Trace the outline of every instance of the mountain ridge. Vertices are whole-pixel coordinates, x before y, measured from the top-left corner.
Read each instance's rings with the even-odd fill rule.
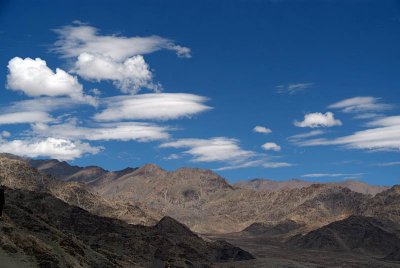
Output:
[[[354,191],[366,194],[374,195],[390,188],[391,187],[379,185],[371,185],[364,182],[359,181],[350,179],[337,182],[326,182],[324,183],[316,181],[311,181],[303,180],[295,178],[288,180],[281,181],[269,179],[256,178],[256,179],[245,180],[236,182],[234,186],[241,188],[263,191],[276,191],[282,189],[290,189],[307,187],[313,184],[320,184],[337,185],[348,188]]]
[[[317,228],[352,215],[359,215],[368,211],[372,215],[377,214],[382,203],[378,197],[374,199],[375,209],[370,209],[372,195],[356,192],[337,184],[311,184],[306,187],[285,187],[275,191],[253,190],[230,185],[227,180],[210,170],[194,168],[180,168],[173,171],[167,171],[154,164],[147,164],[138,168],[129,168],[119,171],[106,172],[98,176],[91,177],[83,181],[79,179],[75,182],[67,181],[69,183],[77,183],[90,192],[95,193],[108,202],[132,205],[142,212],[141,224],[151,224],[165,216],[170,216],[189,226],[192,230],[202,233],[214,232],[219,233],[238,232],[255,223],[275,225],[286,220],[292,220],[296,222],[303,222],[309,230]],[[47,166],[54,160],[41,160],[41,166]],[[52,169],[47,169],[40,172],[51,173]],[[80,167],[79,172],[85,171],[85,167]],[[297,183],[302,183],[301,179],[293,181]],[[252,182],[264,182],[261,180],[253,180]]]

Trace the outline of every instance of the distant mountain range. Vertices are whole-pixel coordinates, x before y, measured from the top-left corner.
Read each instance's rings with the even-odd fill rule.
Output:
[[[84,167],[71,166],[67,163],[54,160],[29,160],[30,165],[45,173],[65,181],[83,183],[90,189],[106,199],[116,202],[128,202],[132,204],[146,204],[144,211],[156,218],[169,215],[185,223],[192,229],[198,232],[219,232],[223,233],[240,231],[250,225],[257,222],[274,224],[289,219],[303,222],[311,228],[318,227],[336,220],[340,220],[350,215],[362,213],[364,205],[370,197],[389,188],[382,186],[374,186],[355,181],[347,181],[323,184],[295,179],[287,181],[276,181],[259,179],[244,181],[231,185],[223,178],[210,170],[183,168],[173,171],[166,171],[153,164],[149,164],[139,168],[128,168],[121,171],[110,172],[96,166]]]
[[[392,261],[400,261],[400,245],[398,241],[400,226],[400,186],[387,187],[370,185],[355,181],[322,184],[298,180],[291,180],[286,182],[256,179],[230,185],[224,178],[209,170],[188,168],[181,168],[174,171],[167,171],[153,164],[111,172],[95,166],[79,167],[55,160],[31,160],[3,154],[0,158],[0,183],[7,186],[17,202],[20,195],[36,204],[34,208],[26,208],[40,214],[48,225],[52,220],[43,210],[47,210],[51,213],[59,208],[47,207],[37,211],[41,206],[40,199],[53,199],[58,198],[68,211],[73,207],[80,207],[88,212],[81,212],[79,217],[99,218],[105,217],[118,220],[118,226],[113,226],[106,232],[92,234],[96,239],[115,228],[122,230],[125,223],[141,224],[149,226],[150,234],[161,224],[167,231],[166,235],[179,236],[183,233],[192,238],[191,230],[200,233],[226,234],[235,232],[241,235],[267,237],[271,239],[284,242],[285,247],[306,250],[326,250],[355,252],[359,254],[368,254]],[[245,251],[228,244],[205,244],[198,236],[193,243],[196,252],[208,251],[207,247],[217,251],[210,256],[204,253],[186,259],[186,261],[205,262],[209,263],[222,261],[214,256],[220,256],[222,248],[229,248],[229,256],[220,257],[232,260],[241,259],[251,259],[251,255]],[[178,263],[184,260],[168,251],[169,245],[165,244],[165,252],[160,252],[164,263],[170,253],[175,257],[172,261]],[[80,232],[82,248],[93,240]],[[106,260],[115,262],[119,259],[129,258],[129,253],[120,253],[125,256]],[[142,262],[147,264],[155,259],[145,255]],[[99,251],[110,250],[107,246],[99,245]],[[386,244],[377,241],[391,237]],[[71,217],[71,215],[55,215],[54,220],[58,217]],[[58,225],[56,230],[66,231]],[[33,197],[40,193],[42,197]],[[176,252],[183,250],[176,248]],[[93,244],[88,246],[93,249]]]
[[[283,181],[279,181],[267,179],[251,179],[237,182],[233,185],[240,188],[244,188],[254,190],[258,190],[275,191],[285,189],[296,189],[310,186],[313,184],[319,184],[322,182],[308,181],[298,179],[294,179]],[[385,186],[369,185],[369,184],[354,180],[344,180],[337,182],[328,182],[323,184],[342,186],[341,187],[348,188],[353,191],[361,193],[374,195],[390,188],[390,187]]]

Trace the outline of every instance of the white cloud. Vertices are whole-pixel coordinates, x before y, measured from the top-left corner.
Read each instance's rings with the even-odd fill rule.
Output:
[[[261,146],[264,150],[268,151],[269,150],[276,151],[276,152],[281,150],[281,147],[275,143],[271,142],[268,142],[266,143]]]
[[[313,128],[318,127],[330,127],[343,125],[341,121],[334,118],[334,114],[332,112],[328,112],[324,114],[322,113],[314,113],[306,114],[303,121],[295,121],[294,125],[298,127],[309,127]]]
[[[97,54],[85,53],[80,54],[74,67],[73,71],[86,80],[93,80],[98,81],[107,80],[111,80],[117,88],[121,89],[122,92],[134,94],[138,92],[140,88],[146,88],[157,91],[162,87],[158,84],[156,84],[152,81],[153,75],[149,68],[148,64],[146,63],[141,55],[131,57],[122,62],[118,62],[111,58],[112,57]]]
[[[48,157],[57,159],[62,160],[71,160],[80,157],[85,154],[95,154],[99,153],[102,149],[102,147],[91,147],[88,143],[74,142],[68,140],[56,138],[48,138],[40,140],[18,140],[6,141],[4,140],[0,141],[0,152],[12,153],[15,154],[16,152],[20,155],[30,157]]]
[[[159,140],[168,139],[170,136],[167,128],[148,123],[132,122],[120,123],[102,124],[96,127],[81,127],[77,125],[75,120],[71,120],[71,121],[61,124],[56,125],[36,124],[32,126],[34,133],[44,136],[48,136],[59,137],[67,139],[78,140],[104,141],[113,140],[126,141],[133,140],[141,142],[145,142]]]
[[[349,148],[359,149],[376,150],[393,150],[400,151],[400,116],[392,116],[376,120],[369,123],[370,126],[376,126],[373,128],[355,132],[354,134],[348,136],[340,137],[333,139],[313,139],[304,141],[299,143],[299,145],[304,146],[333,145],[343,145]]]
[[[18,57],[15,57],[9,61],[8,66],[9,72],[7,76],[7,85],[8,89],[24,92],[26,95],[34,97],[45,96],[68,96],[74,99],[87,102],[94,105],[97,101],[91,96],[85,96],[83,93],[83,87],[78,81],[76,77],[72,76],[61,69],[57,68],[55,73],[48,67],[45,61],[38,58],[34,59],[28,58],[23,59]]]
[[[99,113],[94,116],[95,120],[100,121],[108,121],[131,120],[143,119],[150,120],[164,120],[175,119],[183,117],[188,117],[207,110],[212,109],[202,103],[207,100],[207,98],[191,94],[177,93],[150,93],[148,94],[144,94],[128,96],[121,96],[109,98],[106,102],[108,106],[105,110]]]
[[[357,97],[349,98],[330,105],[329,104],[328,108],[333,109],[339,109],[344,112],[347,113],[372,112],[377,112],[391,109],[393,106],[388,104],[380,103],[380,98],[377,98],[369,96],[361,97],[363,96],[359,96]],[[369,113],[370,116],[374,113]]]
[[[277,92],[282,94],[285,93],[292,95],[309,88],[314,84],[312,83],[294,83],[292,84],[284,85],[280,85],[276,86]]]
[[[72,58],[76,61],[71,71],[77,74],[86,80],[97,81],[109,80],[124,93],[136,94],[142,88],[146,88],[154,91],[158,91],[162,89],[161,85],[153,81],[153,73],[144,59],[142,55],[165,49],[175,51],[178,57],[191,58],[190,49],[176,44],[171,40],[157,36],[141,37],[127,37],[116,35],[100,35],[98,29],[81,23],[55,30],[59,35],[59,40],[56,42],[53,50],[66,58]]]
[[[0,125],[9,124],[17,124],[28,123],[43,122],[47,122],[52,120],[46,112],[36,111],[38,112],[32,111],[28,111],[30,112],[22,112],[4,113],[0,114]]]
[[[263,126],[257,126],[253,128],[253,132],[267,134],[272,132],[271,129],[267,128]]]
[[[193,156],[193,160],[191,161],[198,162],[234,162],[239,163],[244,161],[255,155],[255,153],[251,151],[243,150],[240,146],[238,140],[224,137],[214,137],[216,138],[204,139],[181,139],[176,141],[164,143],[159,146],[162,148],[188,148],[190,149],[184,152]]]
[[[72,26],[66,26],[55,30],[59,35],[59,39],[55,44],[54,50],[59,53],[64,57],[70,58],[74,58],[84,53],[89,53],[101,55],[112,58],[113,60],[121,62],[131,57],[151,53],[163,49],[175,51],[179,57],[191,58],[190,49],[176,44],[171,40],[157,36],[141,37],[128,37],[116,35],[100,35],[98,29],[92,26],[84,25],[80,23],[80,24]]]

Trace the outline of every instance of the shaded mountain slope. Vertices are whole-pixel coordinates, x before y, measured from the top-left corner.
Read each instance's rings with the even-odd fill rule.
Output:
[[[100,167],[94,166],[82,167],[69,165],[66,161],[59,161],[54,159],[48,160],[43,160],[27,159],[28,163],[33,167],[49,175],[52,175],[60,180],[65,181],[88,182],[101,176],[108,172]]]
[[[206,242],[193,233],[185,226],[170,218],[164,218],[154,227],[148,227],[136,225],[130,225],[118,220],[96,216],[75,206],[71,206],[49,194],[19,190],[6,189],[7,203],[4,222],[0,222],[0,248],[10,256],[20,257],[24,256],[27,261],[42,267],[144,267],[169,264],[174,267],[190,267],[201,264],[206,265],[215,262],[252,259],[250,254],[225,242]]]
[[[269,236],[280,235],[286,234],[305,226],[305,224],[303,223],[296,222],[292,220],[284,220],[284,221],[277,223],[279,224],[258,223],[254,223],[244,229],[242,232],[244,232],[255,235],[265,235]]]
[[[382,257],[386,256],[388,253],[396,251],[400,246],[400,240],[396,233],[396,225],[391,222],[383,221],[377,218],[361,216],[351,216],[346,219],[334,222],[310,232],[303,236],[299,235],[294,237],[288,241],[288,244],[295,247],[305,249],[343,251],[354,251],[366,254],[370,254]]]

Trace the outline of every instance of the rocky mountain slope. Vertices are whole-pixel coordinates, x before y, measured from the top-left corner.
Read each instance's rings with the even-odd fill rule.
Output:
[[[389,189],[378,194],[372,198],[368,200],[365,206],[364,210],[364,214],[370,216],[374,216],[382,218],[387,218],[395,222],[400,223],[400,185],[395,185]]]
[[[67,162],[63,161],[59,161],[54,159],[48,160],[43,160],[27,159],[28,163],[33,167],[45,173],[53,176],[60,180],[65,181],[88,182],[103,175],[108,172],[108,171],[96,166],[81,167],[77,166],[70,166]]]
[[[0,184],[12,188],[27,190],[32,191],[49,193],[72,205],[76,205],[97,215],[111,217],[124,220],[129,223],[146,224],[154,224],[160,216],[158,214],[152,215],[150,209],[143,209],[137,204],[129,203],[121,201],[117,202],[113,202],[105,199],[95,192],[90,190],[83,184],[75,182],[64,182],[42,173],[37,170],[24,161],[18,158],[4,155],[0,157]]]
[[[67,171],[63,173],[62,180],[72,180],[84,181],[91,191],[97,193],[103,198],[112,202],[125,202],[136,205],[154,218],[159,219],[163,216],[170,216],[184,223],[197,233],[218,232],[223,233],[240,231],[252,224],[256,223],[274,225],[286,220],[304,223],[311,230],[352,215],[358,215],[362,214],[371,195],[359,193],[368,191],[372,192],[380,190],[380,188],[349,181],[345,185],[353,185],[359,191],[354,191],[337,184],[313,184],[302,187],[305,182],[298,180],[289,181],[285,186],[280,182],[274,184],[274,191],[260,191],[244,187],[232,186],[223,178],[209,170],[182,168],[175,171],[166,171],[155,165],[151,164],[138,168],[130,168],[115,172],[99,172],[100,176],[87,170],[94,168],[68,167],[67,163],[54,160],[31,160],[30,164],[34,163],[41,171],[57,176],[60,165]],[[82,174],[87,179],[81,180]],[[264,181],[258,183],[265,185]]]
[[[206,242],[183,225],[169,217],[164,218],[156,225],[152,227],[137,225],[130,225],[118,220],[94,215],[80,208],[69,205],[47,193],[29,191],[17,189],[6,189],[6,200],[5,215],[0,224],[0,251],[28,267],[175,267],[209,267],[211,263],[252,259],[250,254],[225,242]]]
[[[234,184],[236,187],[254,190],[269,191],[276,191],[284,189],[297,189],[310,186],[313,184],[318,184],[318,182],[308,181],[297,179],[293,179],[285,181],[279,181],[267,179],[253,179],[251,180],[240,181]],[[324,184],[335,186],[339,186],[347,188],[355,192],[374,195],[390,188],[385,186],[369,185],[369,184],[353,180],[345,180],[340,182],[329,182]]]
[[[59,209],[55,207],[42,207],[35,199],[59,198],[70,205],[78,206],[91,212],[88,221],[90,226],[96,226],[95,222],[103,216],[122,220],[105,221],[104,225],[119,229],[130,228],[125,222],[147,223],[148,227],[138,227],[128,239],[143,239],[147,242],[161,236],[151,257],[140,251],[128,242],[124,242],[130,250],[139,256],[137,264],[151,265],[171,263],[188,266],[201,260],[211,263],[227,258],[232,260],[251,257],[246,253],[223,242],[209,243],[202,240],[190,241],[196,237],[190,230],[205,234],[209,237],[228,234],[244,241],[256,241],[258,245],[268,245],[267,249],[285,259],[284,252],[292,254],[297,261],[307,262],[306,256],[317,256],[318,262],[327,264],[326,253],[317,253],[329,251],[336,256],[344,256],[347,264],[357,257],[357,263],[372,264],[364,267],[373,267],[377,263],[383,267],[396,267],[395,262],[400,260],[398,240],[400,233],[400,186],[394,186],[374,195],[352,190],[337,184],[316,184],[300,187],[301,181],[297,181],[299,187],[287,187],[270,190],[249,189],[230,185],[225,179],[209,170],[184,168],[173,171],[166,171],[155,165],[146,165],[140,168],[129,168],[114,172],[91,172],[91,168],[72,167],[68,172],[57,171],[61,165],[69,169],[67,163],[50,160],[40,161],[41,172],[31,167],[32,160],[3,155],[0,159],[0,183],[24,191],[34,191],[34,197],[15,196],[15,200],[23,200],[24,210],[36,214]],[[43,258],[56,258],[58,263],[77,262],[89,266],[98,261],[97,265],[132,265],[130,252],[125,252],[108,237],[118,240],[126,230],[112,232],[105,227],[96,227],[93,235],[86,224],[78,221],[78,226],[72,227],[64,226],[58,222],[55,228],[79,238],[76,243],[89,255],[85,261],[72,256],[57,245],[57,256]],[[68,223],[68,217],[52,212],[51,216],[39,216],[48,223],[51,218]],[[26,253],[19,245],[15,254],[26,261]],[[184,237],[195,249],[191,248],[175,237]],[[29,230],[40,230],[44,228],[40,222],[39,227],[30,225]],[[57,175],[58,172],[64,174],[60,180],[47,174]],[[54,246],[50,241],[40,237],[46,245]],[[211,255],[201,253],[203,249],[212,250]],[[33,209],[24,202],[37,204]],[[139,229],[147,234],[136,236]],[[7,235],[5,230],[5,237],[11,241],[13,236]],[[170,217],[175,218],[187,226],[181,225]],[[259,262],[251,261],[239,267]],[[84,233],[78,233],[80,228],[86,229]],[[12,194],[20,190],[7,190]],[[367,260],[361,256],[373,256]],[[336,265],[340,265],[340,261],[335,260]],[[172,241],[164,242],[165,237]],[[186,259],[181,256],[189,256],[190,260]],[[118,253],[112,252],[117,247]],[[8,220],[6,224],[14,224]]]
[[[155,211],[159,211],[161,215],[169,215],[188,225],[193,230],[200,232],[237,232],[255,222],[265,222],[276,223],[288,219],[303,221],[307,224],[319,226],[360,212],[360,208],[366,201],[368,197],[341,187],[332,185],[313,185],[308,188],[284,190],[273,192],[256,192],[251,190],[236,188],[229,185],[225,179],[209,170],[182,168],[175,171],[166,171],[155,165],[147,165],[127,172],[121,176],[114,172],[103,175],[87,184],[92,189],[97,192],[103,197],[110,200],[122,200],[135,203],[140,201]]]
[[[372,217],[358,216],[351,216],[346,219],[334,222],[310,232],[303,236],[299,235],[292,238],[288,241],[288,244],[298,248],[318,250],[339,251],[351,251],[383,258],[389,256],[389,258],[395,259],[394,255],[400,247],[400,239],[398,236],[399,227],[396,223]]]

